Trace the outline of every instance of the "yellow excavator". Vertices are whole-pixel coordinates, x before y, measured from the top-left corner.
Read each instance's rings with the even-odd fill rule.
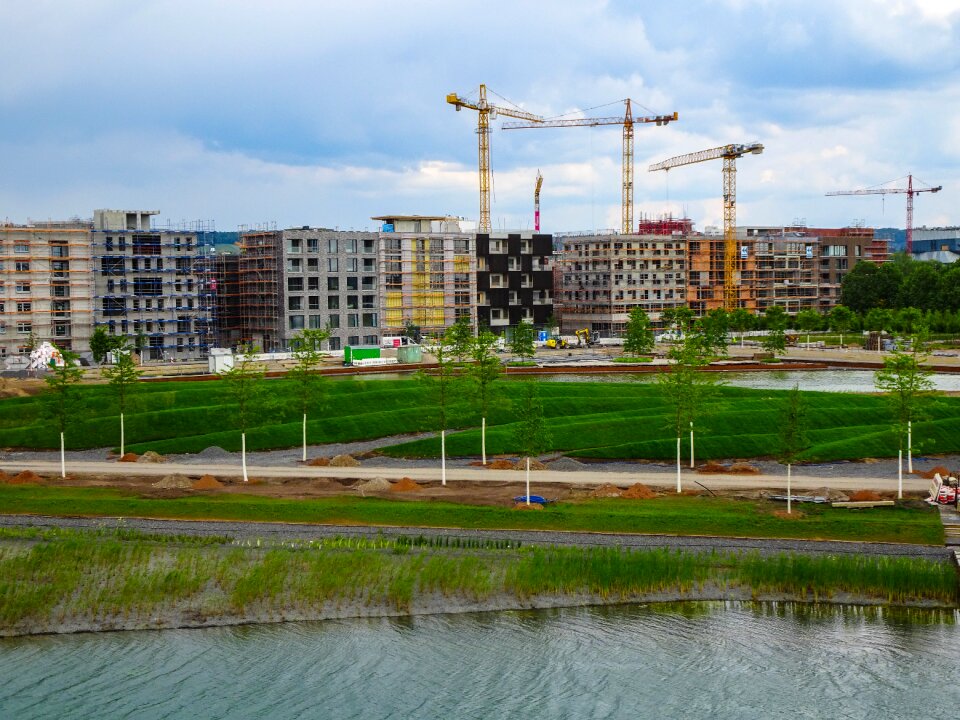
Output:
[[[545,346],[550,349],[565,349],[568,347],[568,343],[565,339],[558,335],[556,335],[546,339]]]
[[[596,340],[588,328],[575,331],[578,343],[578,347],[591,347],[596,341]]]

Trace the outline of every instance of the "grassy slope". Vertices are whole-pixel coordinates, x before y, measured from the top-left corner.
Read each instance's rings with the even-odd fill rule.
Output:
[[[670,458],[676,450],[668,422],[669,408],[656,385],[636,383],[539,383],[554,450],[589,458]],[[127,414],[127,438],[132,451],[196,452],[212,445],[238,450],[239,440],[232,407],[220,381],[196,383],[145,383]],[[353,379],[328,382],[329,394],[326,405],[309,414],[309,442],[340,442],[435,430],[438,416],[422,384],[410,379],[372,381]],[[807,393],[812,446],[803,459],[814,461],[895,455],[896,447],[888,406],[883,397],[832,393]],[[704,405],[697,421],[699,455],[703,458],[774,456],[778,449],[777,427],[783,391],[720,388]],[[43,417],[42,404],[36,397],[0,400],[0,446],[56,448],[59,441],[52,424]],[[81,417],[67,433],[68,448],[116,446],[120,429],[113,398],[107,386],[83,387],[84,409]],[[249,450],[297,446],[301,440],[300,416],[293,385],[284,380],[271,380],[268,387],[277,407],[270,425],[248,432]],[[924,420],[914,424],[919,453],[960,452],[960,397],[945,397],[929,402]],[[516,453],[514,415],[509,398],[517,392],[514,382],[496,383],[496,396],[488,417],[488,454]],[[479,413],[473,399],[464,394],[449,410],[450,426],[463,430],[447,437],[448,452],[453,455],[479,455]],[[439,440],[430,438],[387,448],[387,454],[411,457],[439,455]]]
[[[0,513],[208,519],[493,529],[538,529],[579,531],[852,540],[943,544],[943,531],[936,509],[882,508],[859,512],[825,507],[803,507],[804,517],[785,519],[771,513],[780,507],[767,503],[699,497],[665,497],[650,501],[600,500],[559,504],[538,512],[518,512],[508,508],[344,496],[309,500],[283,500],[233,494],[192,496],[175,499],[150,499],[113,489],[0,485]]]

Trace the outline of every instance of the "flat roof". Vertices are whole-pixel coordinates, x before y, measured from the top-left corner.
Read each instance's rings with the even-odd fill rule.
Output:
[[[396,220],[405,220],[409,221],[414,220],[427,220],[431,221],[454,220],[460,220],[460,217],[447,215],[442,216],[430,215],[385,215],[383,216],[374,216],[370,219],[381,221]]]

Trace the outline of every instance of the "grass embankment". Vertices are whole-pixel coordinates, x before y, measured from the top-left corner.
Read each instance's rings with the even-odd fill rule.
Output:
[[[545,597],[561,603],[565,597],[605,602],[635,600],[654,592],[695,598],[709,585],[708,595],[723,597],[725,591],[748,588],[754,598],[770,592],[802,600],[829,600],[837,591],[891,604],[924,603],[955,605],[958,584],[949,564],[913,559],[784,556],[771,560],[750,556],[613,549],[518,548],[514,543],[472,543],[470,548],[415,537],[398,541],[338,539],[264,548],[231,544],[225,538],[199,541],[152,537],[129,532],[26,531],[5,530],[0,533],[0,634],[124,627],[166,627],[214,622],[262,621],[385,612],[402,612],[417,608],[443,612],[454,601],[511,607]]]
[[[669,459],[676,453],[670,427],[670,407],[656,383],[538,383],[553,450],[579,457]],[[152,383],[142,386],[126,416],[127,448],[137,453],[150,449],[162,453],[197,452],[212,445],[239,451],[240,440],[235,414],[221,381],[187,383]],[[435,431],[439,424],[437,409],[417,380],[375,380],[345,379],[330,382],[327,404],[309,414],[308,436],[311,443],[347,442],[415,432]],[[807,392],[811,447],[800,460],[817,461],[896,456],[898,444],[888,403],[880,396]],[[785,392],[724,387],[703,402],[697,420],[697,453],[702,459],[775,455],[779,450],[778,426]],[[81,387],[82,411],[66,434],[67,448],[112,447],[119,442],[119,424],[115,402],[107,386]],[[60,445],[56,428],[43,415],[39,397],[0,400],[0,447],[56,448]],[[301,418],[294,385],[285,380],[271,380],[268,385],[279,410],[271,424],[248,431],[247,447],[251,450],[297,446],[301,441]],[[914,423],[914,448],[923,453],[960,452],[960,397],[941,397],[927,403],[923,421]],[[488,418],[487,454],[518,453],[515,436],[517,417],[510,400],[517,392],[514,382],[497,382]],[[462,392],[448,410],[449,427],[464,430],[447,436],[449,455],[480,455],[480,418],[474,397]],[[383,452],[406,457],[439,457],[439,438],[396,445]]]
[[[789,519],[773,512],[784,508],[771,502],[706,497],[668,496],[650,500],[607,499],[555,504],[536,512],[518,512],[510,508],[421,501],[340,496],[306,500],[280,499],[230,493],[166,499],[141,497],[134,493],[113,489],[0,485],[0,513],[70,516],[146,517],[330,524],[493,529],[542,530],[769,538],[823,539],[943,545],[943,528],[935,508],[892,507],[858,511],[821,506],[806,506]]]

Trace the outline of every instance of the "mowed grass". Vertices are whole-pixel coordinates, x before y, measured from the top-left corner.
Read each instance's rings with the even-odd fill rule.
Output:
[[[774,503],[708,497],[670,496],[641,501],[614,499],[559,503],[536,512],[519,512],[507,507],[463,505],[436,501],[419,501],[343,496],[304,500],[279,499],[233,494],[190,496],[172,499],[148,498],[116,489],[0,485],[0,513],[27,514],[234,520],[356,525],[572,531],[867,541],[943,545],[943,530],[936,508],[902,506],[855,511],[824,506],[803,506],[803,513],[787,519],[773,512],[784,508]]]
[[[656,383],[571,383],[539,382],[546,423],[552,440],[551,451],[589,459],[670,459],[676,451],[669,420],[670,407]],[[138,453],[149,449],[162,453],[198,452],[211,445],[239,451],[240,439],[234,410],[221,381],[143,384],[126,416],[127,449]],[[384,380],[340,379],[329,381],[327,402],[308,413],[308,441],[313,444],[346,442],[438,430],[439,414],[424,384],[414,379]],[[898,445],[888,402],[882,396],[807,392],[810,447],[800,458],[808,462],[896,456]],[[696,422],[698,455],[702,459],[776,456],[780,446],[778,428],[785,392],[722,387],[702,403]],[[66,433],[67,448],[116,447],[119,440],[119,421],[114,399],[107,386],[82,387],[83,409]],[[55,426],[44,417],[40,400],[36,397],[0,400],[0,447],[57,448],[59,441]],[[274,407],[263,426],[248,430],[247,447],[251,450],[293,447],[301,442],[301,417],[294,384],[282,379],[266,381]],[[914,423],[914,449],[921,454],[960,452],[960,397],[935,397],[926,402],[921,419]],[[465,389],[455,394],[448,411],[447,453],[454,456],[480,455],[480,416],[476,399]],[[516,454],[517,413],[511,400],[519,390],[514,380],[495,383],[495,393],[487,419],[487,453]],[[400,457],[439,457],[440,439],[432,437],[386,447],[382,453]]]
[[[898,604],[922,601],[948,607],[957,603],[956,575],[948,563],[906,558],[805,556],[786,554],[773,558],[722,553],[697,553],[659,549],[520,547],[515,543],[467,549],[405,540],[334,539],[259,547],[259,542],[186,543],[119,532],[49,531],[38,534],[27,530],[18,536],[16,529],[0,533],[0,632],[48,632],[64,622],[75,627],[145,623],[154,626],[166,612],[201,619],[259,618],[307,617],[328,607],[353,604],[359,609],[409,610],[420,597],[469,599],[514,598],[526,603],[537,597],[582,599],[586,595],[617,603],[648,593],[678,593],[680,597],[710,587],[784,593],[801,600],[826,600],[839,591]]]

